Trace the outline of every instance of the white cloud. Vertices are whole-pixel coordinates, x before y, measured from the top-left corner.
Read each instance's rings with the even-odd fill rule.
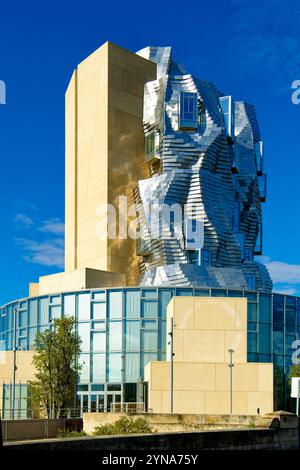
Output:
[[[270,261],[266,263],[266,264],[274,283],[295,284],[300,284],[300,265],[294,265],[279,261]]]
[[[50,218],[50,219],[43,221],[40,227],[39,226],[39,231],[56,235],[63,235],[64,233],[64,223],[58,218]]]
[[[285,293],[289,295],[293,295],[297,294],[300,288],[300,265],[295,264],[291,264],[281,261],[273,260],[267,256],[260,256],[262,257],[257,257],[257,261],[261,262],[266,266],[269,272],[274,284],[274,291],[280,293]]]
[[[284,289],[283,287],[283,289],[277,288],[275,286],[274,291],[275,292],[280,294],[291,295],[297,295],[297,289],[293,288],[288,288]]]
[[[28,262],[42,265],[63,268],[64,264],[64,243],[63,239],[58,238],[54,238],[49,240],[39,242],[38,241],[19,237],[15,238],[16,244],[24,249],[23,259]]]
[[[17,228],[22,229],[26,229],[31,228],[34,224],[34,222],[32,218],[27,215],[23,213],[19,213],[17,214],[16,214],[13,220],[13,221]]]

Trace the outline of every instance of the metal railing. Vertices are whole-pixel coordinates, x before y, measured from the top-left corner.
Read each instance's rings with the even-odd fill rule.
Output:
[[[110,407],[110,411],[112,412],[129,413],[146,413],[146,407],[144,402],[121,402],[119,403],[112,403]]]
[[[47,419],[46,414],[41,411],[39,414],[37,411],[29,408],[18,408],[14,409],[8,408],[0,410],[0,415],[2,420],[24,420],[33,419],[31,420],[38,419]],[[65,408],[60,410],[59,418],[78,418],[82,417],[82,411],[79,406],[78,408]],[[56,419],[58,417],[53,415],[52,419]]]

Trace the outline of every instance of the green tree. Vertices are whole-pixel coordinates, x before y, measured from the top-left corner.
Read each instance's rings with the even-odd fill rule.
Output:
[[[291,385],[291,378],[294,377],[300,377],[300,364],[295,364],[291,366],[289,373],[289,382]]]
[[[48,418],[60,417],[63,408],[68,407],[74,397],[75,389],[78,375],[80,368],[78,364],[78,356],[80,352],[81,341],[75,330],[75,322],[74,318],[66,317],[54,320],[52,328],[36,335],[35,342],[35,352],[33,358],[33,363],[37,372],[35,375],[36,380],[30,384],[31,399],[33,408],[41,408]]]

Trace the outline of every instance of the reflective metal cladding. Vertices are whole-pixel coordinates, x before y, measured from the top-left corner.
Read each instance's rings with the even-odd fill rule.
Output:
[[[262,211],[261,204],[266,198],[266,177],[263,171],[263,146],[254,107],[244,102],[236,101],[230,96],[224,96],[214,84],[197,78],[187,72],[183,66],[173,61],[171,47],[147,47],[136,54],[157,63],[157,79],[145,84],[143,125],[145,137],[145,157],[149,167],[151,177],[139,181],[135,194],[142,240],[137,244],[137,253],[140,257],[141,285],[152,286],[192,286],[231,287],[268,291],[272,291],[272,282],[266,267],[254,260],[254,256],[262,253]],[[198,223],[203,225],[203,242],[201,246],[190,246],[184,226],[189,222],[196,227]],[[176,223],[176,213],[167,224],[163,212],[164,205],[181,207],[184,214],[180,223]],[[157,223],[150,222],[150,211],[155,206],[159,215]]]

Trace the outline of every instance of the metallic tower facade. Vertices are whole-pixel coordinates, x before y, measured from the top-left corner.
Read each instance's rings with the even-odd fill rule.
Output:
[[[173,61],[171,47],[147,47],[136,54],[157,63],[157,79],[145,84],[143,125],[145,136],[145,157],[149,167],[151,177],[139,181],[135,194],[141,237],[136,253],[140,256],[141,285],[167,285],[231,287],[270,291],[272,287],[272,281],[265,267],[254,260],[255,255],[262,254],[262,214],[261,203],[265,201],[266,179],[263,169],[263,145],[253,105],[239,101],[235,102],[231,96],[225,96],[211,83],[197,78],[185,71],[183,66]],[[190,245],[185,229],[187,222],[196,228],[202,226],[203,240],[201,246]],[[163,207],[175,206],[182,209],[182,223],[176,223],[176,215],[166,221]],[[150,217],[156,207],[156,222]]]

